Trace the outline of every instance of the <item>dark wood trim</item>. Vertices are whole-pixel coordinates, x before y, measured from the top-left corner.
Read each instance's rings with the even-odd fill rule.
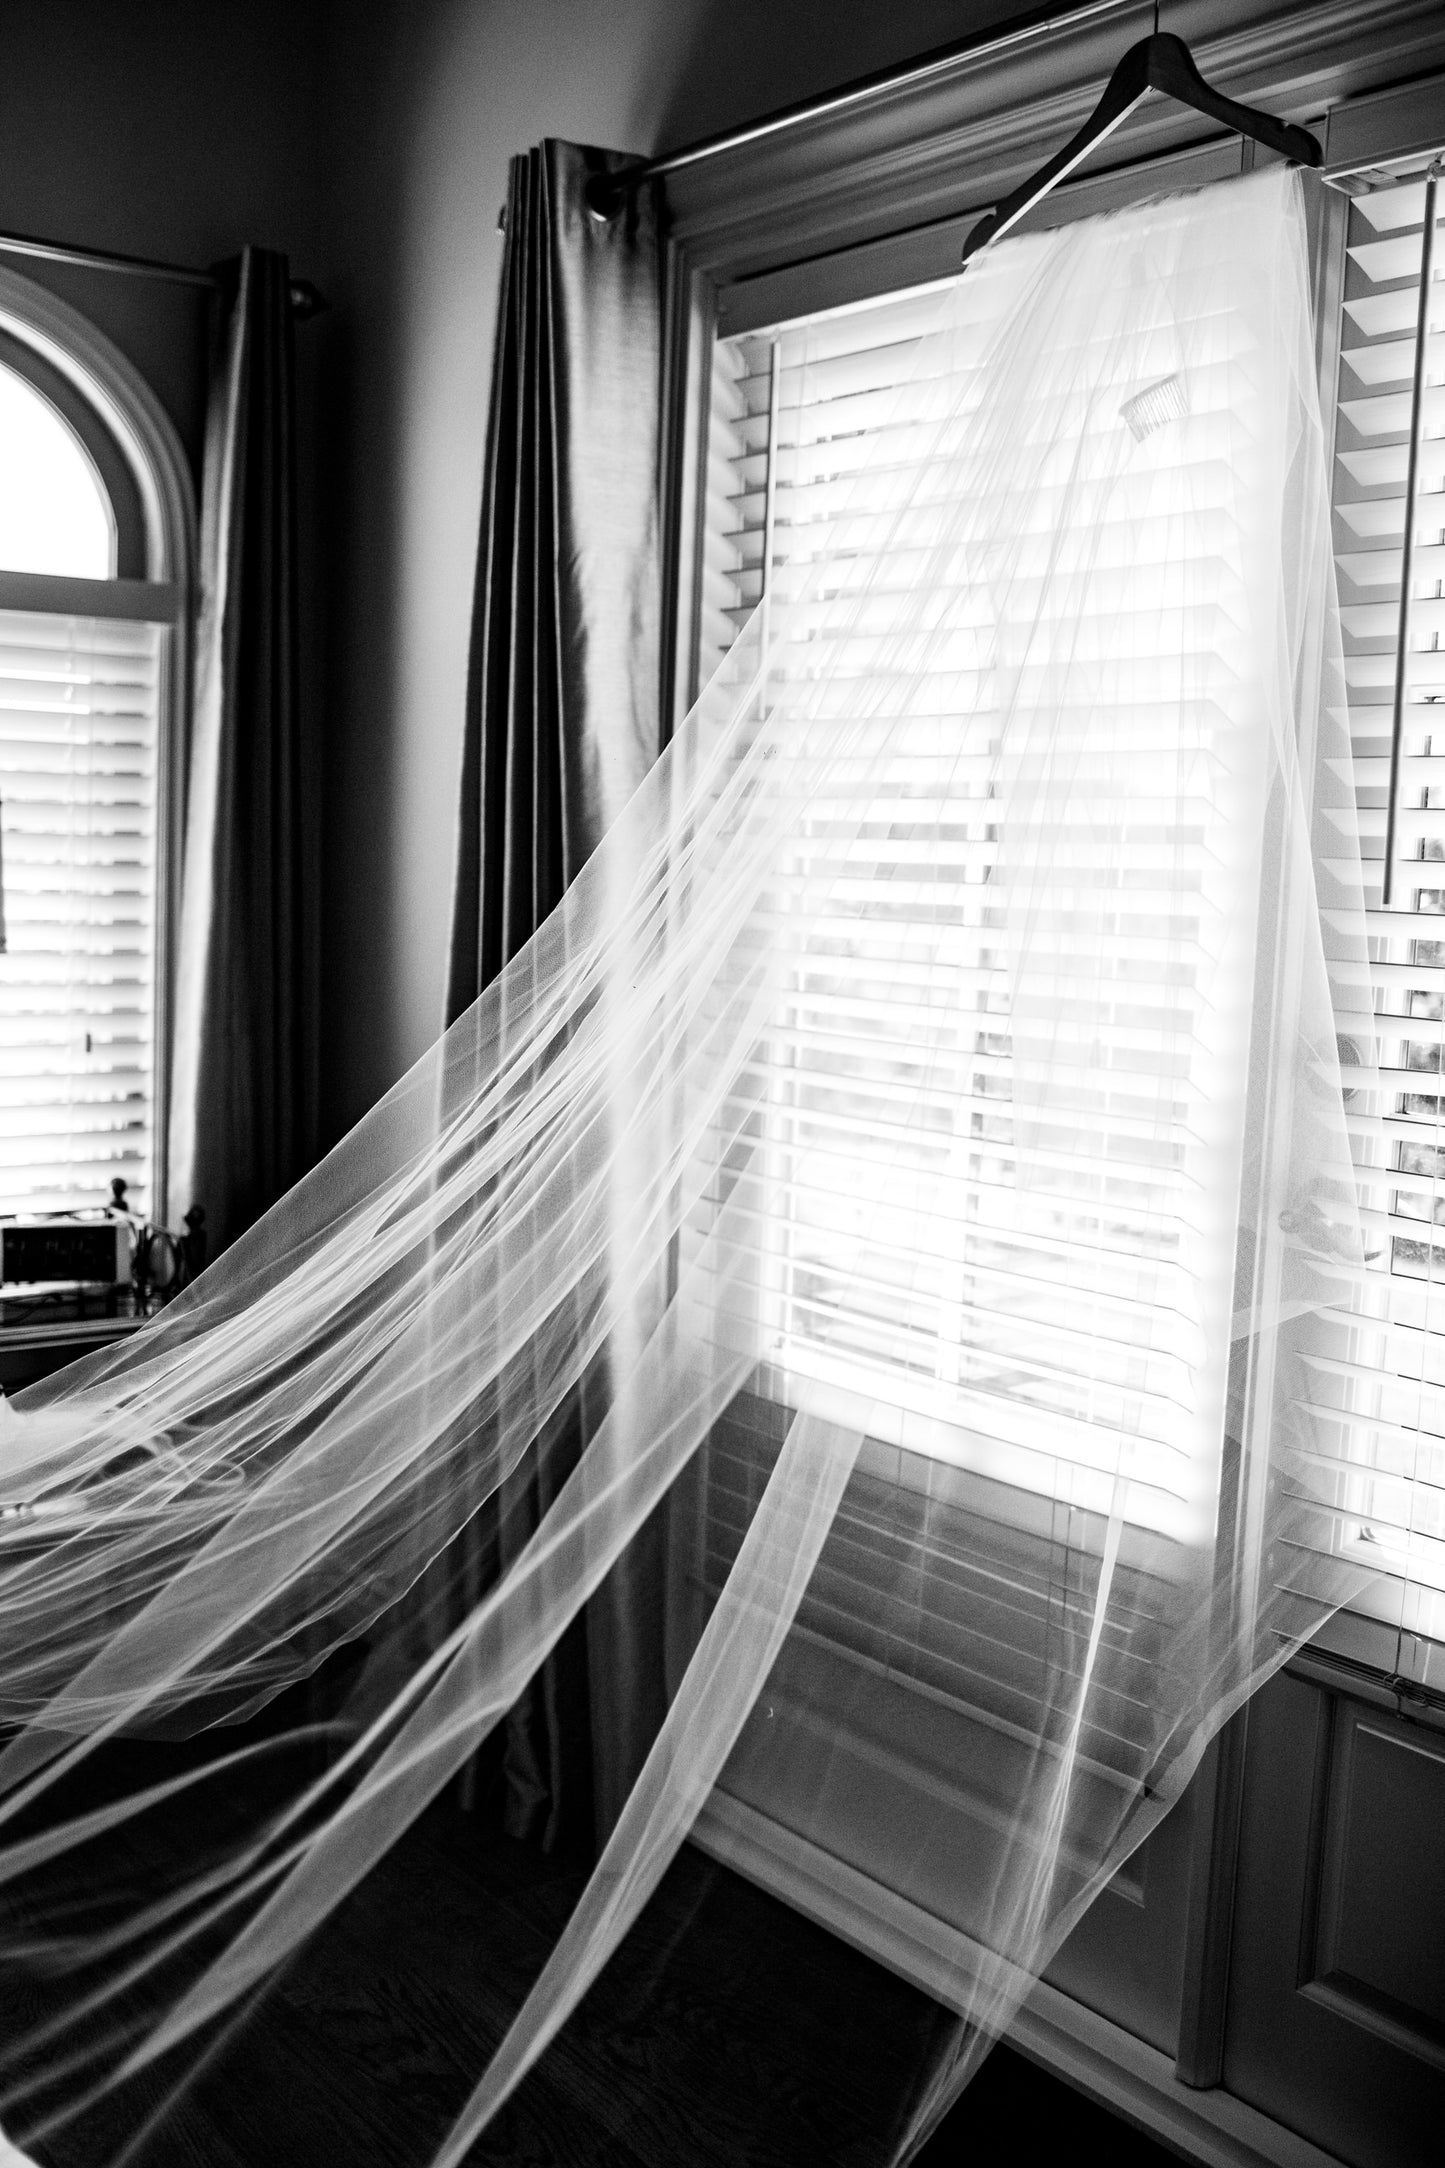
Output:
[[[0,1326],[0,1397],[18,1392],[86,1356],[113,1345],[135,1333],[147,1322],[141,1318],[131,1316],[74,1319],[58,1323],[28,1322]]]
[[[1239,1854],[1248,1712],[1247,1705],[1235,1714],[1210,1744],[1195,1780],[1197,1798],[1185,1939],[1179,2035],[1175,2067],[1179,2082],[1199,2090],[1216,2086],[1222,2079],[1236,1878]]]
[[[1433,1732],[1445,1732],[1445,1694],[1429,1685],[1401,1675],[1385,1661],[1360,1661],[1327,1645],[1334,1637],[1326,1630],[1324,1646],[1313,1642],[1295,1653],[1285,1668],[1291,1675],[1336,1695],[1344,1695]],[[1342,1613],[1350,1627],[1359,1626],[1398,1647],[1398,1634],[1374,1621],[1360,1621]]]
[[[60,1360],[72,1360],[76,1351],[84,1352],[97,1345],[125,1338],[139,1330],[148,1320],[140,1316],[126,1315],[75,1319],[57,1323],[35,1322],[0,1326],[0,1352],[20,1352],[58,1355]]]

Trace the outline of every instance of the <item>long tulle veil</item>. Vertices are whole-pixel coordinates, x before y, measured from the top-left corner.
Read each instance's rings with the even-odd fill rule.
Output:
[[[326,1159],[145,1332],[0,1406],[1,1951],[9,1981],[44,1983],[4,2041],[4,2125],[28,2144],[153,2062],[180,2075],[463,1766],[664,1500],[688,1593],[642,1627],[666,1642],[672,1702],[584,1897],[435,2160],[455,2164],[595,1979],[708,1801],[779,1822],[857,1876],[932,1891],[949,1920],[951,2035],[900,2112],[896,2156],[916,2148],[1106,1879],[1178,1796],[1214,1728],[1367,1575],[1348,1427],[1310,1380],[1344,1350],[1367,1285],[1336,1033],[1370,1044],[1364,938],[1298,175],[1274,171],[1000,245],[934,299],[905,392],[838,468],[826,532],[791,537],[786,568],[635,799],[526,951]],[[345,1647],[367,1650],[340,1705],[256,1811],[140,1901],[115,1868],[124,1833],[268,1756],[244,1725]],[[520,1555],[461,1603],[447,1575],[486,1501],[585,1402],[585,1450]],[[129,1746],[147,1738],[198,1742],[162,1779]]]

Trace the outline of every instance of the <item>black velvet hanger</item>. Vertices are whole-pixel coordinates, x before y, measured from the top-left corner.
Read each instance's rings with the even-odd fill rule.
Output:
[[[1013,225],[1125,120],[1152,89],[1200,112],[1302,166],[1317,167],[1324,161],[1321,145],[1307,130],[1235,101],[1212,89],[1201,77],[1186,44],[1176,35],[1156,32],[1131,46],[1120,59],[1093,113],[1071,140],[1030,178],[975,225],[963,246],[963,263]]]

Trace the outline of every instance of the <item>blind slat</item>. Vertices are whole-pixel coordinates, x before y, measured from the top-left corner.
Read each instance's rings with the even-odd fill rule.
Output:
[[[0,834],[6,946],[0,957],[0,1211],[63,1211],[105,1202],[111,1175],[124,1174],[138,1209],[146,1209],[153,1150],[157,769],[164,628],[128,620],[0,610]]]

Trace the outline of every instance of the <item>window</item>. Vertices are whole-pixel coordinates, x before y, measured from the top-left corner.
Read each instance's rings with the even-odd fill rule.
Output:
[[[909,692],[906,742],[848,851],[848,873],[791,967],[787,1019],[761,1054],[770,1211],[760,1235],[767,1339],[778,1366],[888,1411],[869,1420],[901,1444],[1086,1511],[1108,1513],[1121,1433],[1133,1440],[1130,1521],[1201,1549],[1213,1538],[1216,1453],[1205,1386],[1198,1402],[1184,1382],[1193,1332],[1186,1289],[1228,1284],[1233,1259],[1196,1200],[1228,1192],[1231,1141],[1199,1108],[1242,1057],[1248,1024],[1199,986],[1223,936],[1213,866],[1231,890],[1246,879],[1244,827],[1223,816],[1250,680],[1237,655],[1247,611],[1217,483],[1227,392],[1201,370],[1187,427],[1113,499],[1112,530],[1080,542],[1078,561],[1130,565],[1143,521],[1163,562],[1209,563],[1210,590],[1128,621],[1128,670],[1104,731],[1090,725],[1098,778],[1060,813],[1056,850],[1080,912],[1097,924],[1112,989],[1099,1042],[1063,1054],[1080,1117],[1040,1150],[1051,1171],[1045,1192],[1019,1174],[1006,934],[990,884],[1008,785],[975,704],[970,636],[962,629]],[[945,403],[967,413],[975,345],[987,343],[988,275],[964,288],[964,333],[925,348],[926,382],[915,375],[920,334],[938,313],[935,296],[914,292],[721,344],[717,369],[714,545],[703,591],[722,606],[715,643],[758,597],[796,591],[841,492],[857,505],[857,473],[881,467],[885,490],[946,365],[954,375]],[[922,463],[911,510],[893,520],[878,584],[885,603],[848,631],[848,674],[829,691],[843,714],[885,705],[894,647],[885,594],[916,578],[931,526],[934,469]],[[1083,583],[1082,651],[1110,658],[1119,638],[1108,573]],[[833,599],[817,596],[783,669],[806,677]],[[1129,839],[1130,885],[1118,889],[1104,829]],[[819,802],[814,821],[821,850],[835,847],[829,806]],[[1068,927],[1058,926],[1060,969],[1067,976]],[[846,623],[851,566],[837,577]]]
[[[776,1204],[759,1238],[771,1341],[782,1380],[798,1372],[874,1401],[887,1377],[898,1442],[1032,1491],[1089,1502],[1087,1423],[1076,1424],[1077,1460],[1064,1473],[1051,1453],[1030,1469],[1028,1416],[1065,1407],[1067,1362],[1051,1365],[1047,1345],[1099,1324],[1047,1310],[1044,1264],[1058,1228],[1035,1227],[1007,1188],[1008,1043],[989,1029],[987,880],[998,812],[922,743],[885,822],[862,838],[850,919],[797,964],[789,1023],[766,1050],[766,1113]],[[1393,909],[1371,911],[1379,1063],[1391,1095],[1382,1134],[1358,1090],[1371,1050],[1342,1047],[1379,1289],[1379,1324],[1353,1328],[1347,1354],[1312,1357],[1311,1399],[1338,1421],[1334,1502],[1355,1514],[1344,1540],[1391,1575],[1365,1602],[1378,1622],[1436,1642],[1445,1640],[1445,1253],[1445,1095],[1438,1089],[1445,1029],[1445,878],[1427,870],[1445,857],[1445,784],[1432,780],[1445,738],[1430,722],[1445,697],[1445,239],[1438,243],[1425,345],[1419,349],[1424,156],[1414,154],[1406,171],[1378,164],[1328,211],[1341,280],[1325,294],[1338,373],[1334,495],[1351,720],[1367,858],[1383,856],[1391,721],[1398,691],[1405,717]],[[907,376],[930,298],[916,288],[717,339],[713,354],[697,629],[700,671],[706,674],[763,595],[787,591],[838,491],[865,459]],[[953,1083],[931,1108],[918,1105],[915,1080],[887,1055],[886,1015],[896,1014],[900,970],[923,990],[941,943],[965,951],[979,988],[977,1012],[958,1035]],[[920,1262],[890,1248],[870,1138],[911,1129],[910,1181],[959,1186],[953,1254]],[[1107,1187],[1092,1227],[1072,1231],[1109,1254],[1103,1299],[1125,1314],[1129,1270],[1169,1263],[1149,1246],[1171,1170]],[[1159,1452],[1132,1515],[1162,1535],[1192,1536],[1185,1483]],[[860,1210],[881,1230],[863,1276],[830,1270],[830,1244]],[[910,811],[947,812],[950,863],[910,833]],[[920,1316],[919,1282],[943,1288],[960,1326],[951,1336]],[[971,1429],[966,1410],[999,1379],[998,1412],[1025,1418]],[[914,938],[914,958],[896,963],[902,923]],[[1135,927],[1142,967],[1150,945],[1143,913]],[[1402,553],[1409,531],[1412,570],[1402,589]]]
[[[1439,1035],[1445,1030],[1445,884],[1429,887],[1445,797],[1430,789],[1439,571],[1445,321],[1437,304],[1428,333],[1426,394],[1399,848],[1414,858],[1388,916],[1371,917],[1378,1055],[1393,1095],[1376,1122],[1344,1047],[1348,1118],[1360,1139],[1380,1323],[1337,1335],[1308,1380],[1314,1405],[1338,1413],[1338,1465],[1319,1474],[1349,1540],[1389,1567],[1372,1612],[1332,1616],[1291,1668],[1330,1685],[1303,1710],[1299,1675],[1237,1723],[1213,1772],[1150,1842],[1126,1902],[1100,1902],[1054,1963],[1053,1984],[1173,2054],[1186,2085],[1235,2086],[1234,2064],[1269,2071],[1298,2128],[1329,2055],[1343,2073],[1332,2103],[1356,2114],[1368,2051],[1375,2098],[1437,2079],[1398,2056],[1404,2003],[1391,2003],[1390,2031],[1305,1978],[1300,1952],[1315,1950],[1321,1855],[1334,1904],[1379,1916],[1342,1849],[1350,1799],[1334,1749],[1348,1692],[1434,1723],[1445,1700],[1439,1513],[1445,1488],[1445,1367],[1433,1286],[1445,1262]],[[866,1444],[791,1636],[795,1701],[815,1717],[813,1753],[782,1758],[760,1722],[755,1753],[738,1752],[699,1824],[700,1842],[807,1910],[856,1867],[857,1896],[819,1914],[893,1964],[904,1941],[894,1890],[930,1920],[912,1976],[933,1981],[936,1919],[976,1932],[966,1883],[987,1842],[1011,1734],[1036,1737],[1088,1599],[1087,1544],[1047,1492],[1004,1488],[934,1453],[915,1427],[919,1451]],[[769,521],[767,448],[791,421],[785,344],[812,317],[820,384],[824,338],[855,339],[838,368],[887,370],[887,320],[921,284],[951,275],[968,228],[1082,121],[1128,34],[1116,19],[1063,28],[798,131],[676,175],[670,243],[688,316],[675,476],[679,711],[761,593]],[[1387,740],[1396,680],[1408,393],[1417,350],[1422,160],[1441,146],[1445,15],[1414,3],[1265,9],[1222,0],[1197,27],[1211,75],[1321,134],[1331,172],[1354,192],[1321,191],[1315,263],[1331,456],[1353,739],[1367,854],[1383,852]],[[1095,1680],[1080,1748],[1087,1763],[1147,1781],[1156,1761],[1148,1619],[1167,1648],[1179,1613],[1163,1545],[1126,1528],[1111,1600],[1136,1613],[1126,1659]],[[766,1482],[788,1419],[781,1377],[739,1396],[708,1440],[695,1520],[678,1533],[679,1582],[695,1586],[698,1628]],[[1048,215],[1064,217],[1239,171],[1239,147],[1188,139],[1161,102],[1148,101],[1115,140],[1107,171],[1061,189]],[[1263,1886],[1246,1827],[1237,1915],[1235,1831],[1245,1769],[1254,1807],[1304,1860],[1300,1909],[1287,1918],[1255,1903]],[[772,546],[790,547],[787,452],[781,441],[772,484]],[[1307,2054],[1279,2044],[1295,2010],[1326,2022],[1311,2036]],[[1143,1979],[1183,1983],[1182,2006],[1134,1998]],[[782,1297],[794,1222],[780,1213],[773,1257]],[[905,1860],[895,1838],[900,1827],[931,1833]],[[1162,2129],[1186,2092],[1173,2082]]]
[[[1371,169],[1343,212],[1344,272],[1340,311],[1334,483],[1336,549],[1363,848],[1377,875],[1369,918],[1384,1135],[1365,1111],[1353,1113],[1365,1152],[1385,1174],[1366,1191],[1374,1239],[1380,1325],[1358,1333],[1350,1363],[1317,1363],[1313,1389],[1321,1405],[1339,1410],[1341,1452],[1370,1468],[1368,1506],[1359,1533],[1400,1579],[1378,1607],[1408,1632],[1445,1640],[1445,1250],[1435,1230],[1445,1225],[1445,1099],[1440,1084],[1445,1028],[1445,871],[1430,870],[1445,857],[1445,584],[1445,252],[1436,211],[1431,294],[1421,309],[1426,179],[1418,169],[1403,176]],[[1380,902],[1390,793],[1390,748],[1398,702],[1402,757],[1395,793],[1394,892],[1388,909]]]
[[[189,566],[189,507],[182,459],[168,426],[128,366],[84,321],[25,281],[0,277],[0,1212],[60,1212],[108,1204],[112,1179],[124,1179],[133,1209],[153,1214],[163,1207],[164,1016],[175,712],[184,684],[183,605]]]

